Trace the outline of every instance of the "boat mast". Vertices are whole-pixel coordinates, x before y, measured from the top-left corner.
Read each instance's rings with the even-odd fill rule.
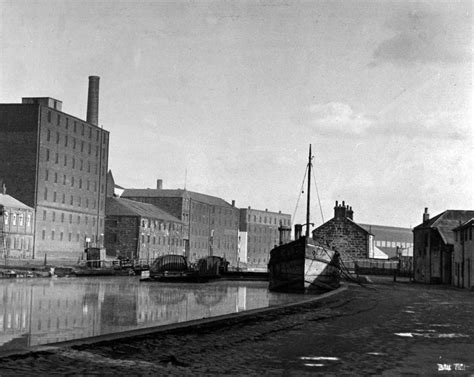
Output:
[[[311,147],[311,143],[309,147],[308,169],[308,176],[307,197],[307,201],[306,222],[306,237],[309,237],[309,235],[310,229],[309,231],[310,223],[310,197],[311,177],[312,158]]]

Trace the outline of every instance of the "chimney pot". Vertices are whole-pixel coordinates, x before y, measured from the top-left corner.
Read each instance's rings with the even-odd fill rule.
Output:
[[[163,186],[163,182],[162,179],[157,179],[157,184],[156,188],[160,190],[161,190]]]
[[[87,122],[96,126],[98,126],[98,121],[99,99],[99,83],[100,77],[96,76],[89,76],[88,100],[87,107]]]

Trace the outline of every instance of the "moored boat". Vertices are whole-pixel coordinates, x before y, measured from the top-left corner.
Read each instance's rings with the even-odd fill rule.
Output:
[[[312,163],[311,146],[310,144],[309,153],[309,161],[307,166],[308,176],[306,225],[306,235],[302,235],[302,225],[295,225],[295,240],[276,247],[270,252],[270,260],[268,265],[269,275],[269,290],[276,291],[293,292],[314,293],[336,289],[340,284],[339,252],[318,244],[309,236],[310,216],[310,188]]]

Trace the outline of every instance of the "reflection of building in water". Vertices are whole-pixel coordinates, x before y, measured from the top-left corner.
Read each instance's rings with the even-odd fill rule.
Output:
[[[97,303],[92,297],[97,297],[97,292],[91,292],[91,290],[98,290],[98,287],[92,287],[85,285],[71,285],[66,282],[54,281],[50,281],[39,286],[32,286],[32,300],[31,309],[33,314],[31,317],[31,346],[36,345],[98,335],[100,330]],[[53,285],[55,289],[50,289]]]
[[[246,309],[246,297],[247,291],[246,287],[238,287],[238,292],[237,296],[236,309],[237,312],[245,311]]]
[[[30,315],[31,290],[15,281],[4,285],[0,286],[0,301],[2,304],[0,307],[0,346],[11,349],[28,346],[30,342],[28,334],[30,325],[29,319]]]
[[[119,284],[109,286],[104,295],[100,313],[101,333],[104,333],[121,330],[117,327],[125,327],[136,326],[137,322],[137,293],[138,289],[137,285],[126,287],[128,281],[120,281]],[[123,293],[127,291],[127,295]]]
[[[158,285],[151,283],[142,285],[144,288],[139,290],[137,296],[137,323],[143,325],[152,324],[161,325],[178,322],[182,322],[188,320],[188,298],[187,291],[183,289],[170,287],[165,285]]]

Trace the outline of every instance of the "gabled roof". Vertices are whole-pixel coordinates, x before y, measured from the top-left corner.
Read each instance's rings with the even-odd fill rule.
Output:
[[[359,228],[365,233],[371,235],[372,235],[372,233],[360,225],[349,218],[347,217],[345,217],[345,221],[346,220],[355,225]],[[314,231],[311,232],[314,232],[321,227],[334,221],[335,218],[332,218],[323,224],[318,227],[312,230]]]
[[[421,229],[431,228],[432,229],[437,229],[441,236],[445,244],[454,244],[454,234],[453,229],[460,225],[460,224],[470,220],[474,217],[474,211],[470,210],[446,210],[440,214],[419,225],[414,228],[415,231]]]
[[[462,223],[457,227],[452,230],[454,231],[458,231],[469,227],[474,225],[474,218],[471,218],[471,219],[463,223]]]
[[[106,199],[106,216],[136,216],[149,218],[153,219],[171,221],[181,223],[181,221],[177,218],[157,207],[151,204],[131,200],[123,198],[117,198],[111,197]]]
[[[212,196],[194,192],[186,190],[178,189],[173,190],[169,189],[125,189],[121,197],[140,197],[163,198],[189,198],[194,201],[196,201],[210,205],[214,205],[226,207],[232,207],[231,204],[220,198]]]
[[[8,208],[27,209],[33,210],[32,208],[23,203],[9,195],[1,193],[0,194],[0,206],[3,206]]]

